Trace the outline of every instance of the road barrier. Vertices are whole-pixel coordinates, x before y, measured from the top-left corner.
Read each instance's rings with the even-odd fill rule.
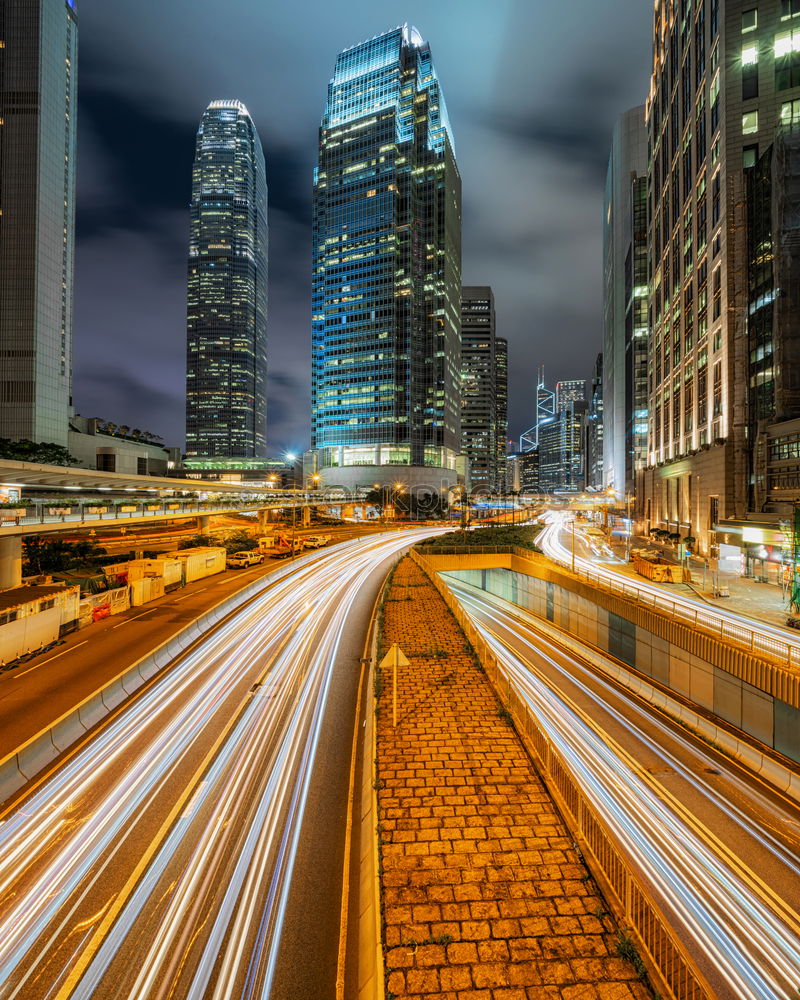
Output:
[[[290,571],[291,567],[282,567],[222,600],[116,676],[73,708],[5,757],[0,760],[0,803],[4,802],[89,731],[106,718],[108,714],[174,659],[231,613]]]
[[[517,692],[509,677],[457,600],[439,577],[437,571],[417,549],[411,549],[411,557],[432,582],[456,618],[480,659],[502,702],[512,715],[519,733],[547,781],[570,825],[579,838],[588,862],[601,886],[623,916],[658,980],[658,987],[675,1000],[713,1000],[714,993],[672,929],[668,920],[619,849],[601,817],[596,812],[524,700]],[[432,555],[457,554],[475,554],[475,549],[465,547],[460,553],[438,548]]]

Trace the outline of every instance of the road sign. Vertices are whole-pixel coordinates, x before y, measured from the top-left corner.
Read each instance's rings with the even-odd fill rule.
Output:
[[[391,647],[380,663],[380,668],[387,667],[391,665],[393,670],[393,727],[396,727],[397,719],[397,666],[408,666],[410,662],[396,643],[391,645]]]

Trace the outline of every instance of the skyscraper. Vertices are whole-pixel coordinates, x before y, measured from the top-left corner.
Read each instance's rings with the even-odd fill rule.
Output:
[[[505,341],[499,346],[495,333],[495,314],[493,293],[489,286],[464,286],[462,290],[461,321],[462,354],[461,371],[461,449],[469,461],[471,487],[473,491],[494,492],[501,490],[503,483],[499,477],[499,450],[505,455],[505,433],[507,398],[507,346]]]
[[[604,441],[603,364],[603,353],[597,356],[592,374],[590,398],[584,422],[585,434],[585,474],[586,486],[595,489],[601,489],[604,483],[603,448]]]
[[[697,537],[701,551],[711,553],[727,520],[767,511],[771,493],[767,488],[772,440],[784,435],[770,425],[800,417],[798,354],[792,320],[784,324],[787,303],[796,303],[792,251],[797,244],[796,133],[800,114],[800,4],[793,0],[758,5],[740,0],[716,0],[689,8],[656,0],[653,24],[653,71],[647,103],[648,149],[648,197],[653,199],[647,239],[651,266],[648,466],[643,474],[645,527],[664,527]]]
[[[573,402],[586,402],[586,385],[585,380],[561,380],[556,385],[556,412],[566,409],[568,403]]]
[[[638,106],[621,115],[614,128],[607,172],[604,205],[604,357],[603,361],[604,485],[613,487],[619,499],[635,491],[635,471],[643,468],[647,459],[647,334],[648,330],[647,229],[647,135],[644,106]]]
[[[211,458],[266,457],[267,299],[268,238],[267,229],[267,189],[263,151],[255,126],[245,106],[237,100],[214,100],[203,114],[197,135],[190,210],[190,242],[188,264],[186,437],[186,455]]]
[[[77,18],[74,0],[0,0],[0,255],[0,437],[67,444],[69,409],[71,404],[76,125]]]
[[[312,447],[324,482],[350,486],[397,480],[439,486],[455,482],[460,442],[459,402],[460,342],[460,182],[445,102],[428,46],[415,28],[404,25],[345,50],[338,56],[319,133],[319,156],[314,178],[312,309]]]
[[[499,492],[504,491],[506,480],[506,457],[508,450],[508,340],[498,336],[495,340],[495,389],[496,411],[497,472],[495,489]]]

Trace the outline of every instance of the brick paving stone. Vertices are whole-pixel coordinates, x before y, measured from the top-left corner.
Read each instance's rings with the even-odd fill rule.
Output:
[[[387,990],[396,997],[421,997],[436,1000],[645,1000],[649,995],[630,965],[617,958],[614,919],[595,915],[605,907],[537,773],[513,729],[499,716],[496,696],[440,595],[409,558],[398,564],[383,612],[383,646],[397,642],[411,663],[398,670],[398,726],[392,727],[392,670],[383,675],[377,727],[379,821]]]

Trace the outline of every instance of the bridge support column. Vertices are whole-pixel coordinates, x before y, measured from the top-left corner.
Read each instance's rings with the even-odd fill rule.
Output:
[[[311,511],[309,506],[305,506],[301,508],[301,519],[300,523],[301,527],[306,527],[310,526],[311,522]]]
[[[197,518],[199,534],[203,534],[207,533],[210,528],[211,522],[211,515],[202,515]]]
[[[259,530],[263,532],[266,528],[269,522],[270,516],[269,518],[270,512],[267,508],[258,510],[258,522]]]
[[[22,581],[22,538],[19,534],[0,538],[0,590],[20,586]]]
[[[354,518],[354,505],[350,504],[346,504],[341,506],[341,515],[342,519],[350,519]]]

